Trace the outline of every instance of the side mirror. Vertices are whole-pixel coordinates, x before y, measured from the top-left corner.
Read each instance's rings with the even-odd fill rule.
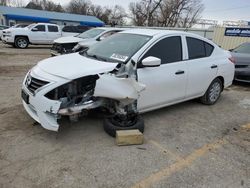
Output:
[[[98,38],[97,41],[101,41],[105,39],[106,38],[102,36]]]
[[[31,32],[32,31],[34,31],[34,32],[38,31],[38,28],[32,28]]]
[[[141,63],[143,67],[157,67],[161,65],[161,59],[160,59],[156,57],[150,56],[148,57],[144,59],[143,59]]]

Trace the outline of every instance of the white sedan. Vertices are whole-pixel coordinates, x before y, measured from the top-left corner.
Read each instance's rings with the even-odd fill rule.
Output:
[[[218,100],[223,89],[231,85],[234,77],[234,65],[229,52],[223,50],[211,41],[196,35],[184,32],[160,30],[138,29],[133,29],[116,34],[103,41],[91,46],[88,50],[72,54],[49,58],[42,61],[28,72],[22,86],[22,93],[23,105],[30,116],[38,122],[46,129],[54,131],[58,131],[59,127],[57,120],[63,116],[67,116],[73,121],[77,120],[79,116],[84,115],[92,109],[99,109],[109,115],[105,118],[104,125],[105,131],[112,136],[115,136],[116,130],[133,129],[139,129],[142,133],[144,129],[144,123],[139,114],[145,112],[157,109],[192,99],[196,98],[200,98],[201,102],[208,105],[212,105]]]

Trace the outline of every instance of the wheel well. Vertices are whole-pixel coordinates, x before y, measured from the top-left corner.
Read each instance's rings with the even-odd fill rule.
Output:
[[[221,80],[220,81],[222,82],[222,92],[224,89],[224,78],[221,76],[216,77]]]
[[[15,41],[16,39],[16,38],[21,37],[27,38],[29,43],[29,39],[28,36],[22,35],[18,35],[16,36],[15,37]]]

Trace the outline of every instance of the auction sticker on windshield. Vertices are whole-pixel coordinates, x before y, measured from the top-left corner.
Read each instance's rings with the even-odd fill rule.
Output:
[[[116,53],[112,54],[110,58],[113,59],[118,60],[124,62],[128,59],[128,56],[121,55],[119,54],[114,54]]]

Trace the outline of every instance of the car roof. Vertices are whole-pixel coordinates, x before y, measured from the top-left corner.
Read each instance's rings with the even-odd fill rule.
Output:
[[[192,32],[180,31],[172,30],[154,29],[141,29],[137,28],[135,29],[131,29],[120,32],[122,33],[131,34],[144,35],[154,37],[154,36],[159,37],[170,35],[183,35],[189,37],[198,38],[196,39],[202,40],[214,46],[216,46],[216,44],[212,42],[212,41],[204,37],[197,34],[191,33]]]
[[[39,22],[37,23],[32,23],[28,25],[42,24],[49,25],[54,25],[59,26],[57,24],[51,23],[47,23]]]
[[[187,34],[186,32],[182,31],[169,30],[155,29],[132,29],[124,31],[121,33],[135,34],[144,35],[153,36],[158,35],[162,35],[166,34],[164,35],[175,34]]]
[[[129,30],[127,28],[123,28],[113,27],[95,27],[98,29],[102,29],[106,31],[110,31],[117,30],[115,31],[119,30],[122,31]],[[93,29],[94,29],[94,28],[93,27]]]

